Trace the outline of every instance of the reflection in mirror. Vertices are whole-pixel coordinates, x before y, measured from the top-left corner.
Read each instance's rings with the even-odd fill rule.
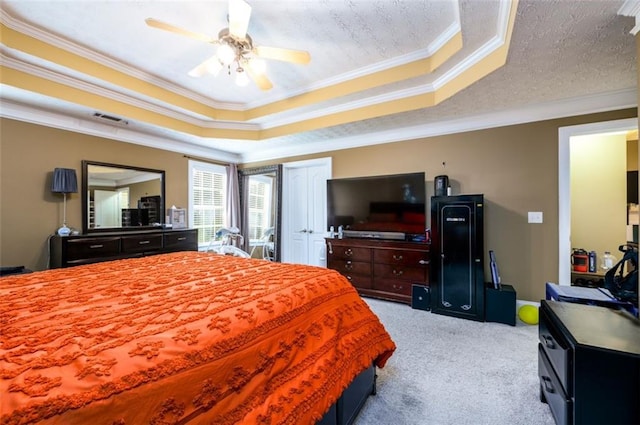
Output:
[[[83,232],[87,233],[104,231],[127,230],[137,230],[147,228],[157,228],[162,226],[164,222],[164,171],[158,170],[112,164],[87,161],[83,161]]]
[[[280,261],[280,222],[282,174],[280,165],[238,170],[239,175],[241,208],[241,230],[244,240],[243,249],[251,254],[252,258],[260,258],[272,261]]]

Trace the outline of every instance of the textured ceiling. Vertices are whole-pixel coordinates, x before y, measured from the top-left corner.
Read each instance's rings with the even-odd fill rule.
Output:
[[[148,16],[192,31],[214,36],[226,25],[227,1],[0,1],[2,9],[2,116],[42,123],[117,139],[158,146],[205,156],[247,161],[361,145],[367,138],[376,143],[452,131],[468,129],[461,123],[490,115],[495,116],[556,104],[572,108],[583,103],[594,111],[629,106],[629,94],[636,91],[636,52],[632,18],[618,14],[624,1],[608,0],[573,1],[441,0],[334,0],[308,1],[248,0],[252,10],[248,31],[255,44],[306,50],[312,55],[308,66],[268,60],[267,74],[275,88],[265,92],[252,85],[239,88],[227,74],[191,78],[186,72],[215,53],[216,46],[144,25]],[[127,125],[98,122],[89,117],[96,111],[123,117]]]

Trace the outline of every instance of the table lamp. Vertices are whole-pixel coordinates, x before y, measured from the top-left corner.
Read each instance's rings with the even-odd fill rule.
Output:
[[[57,233],[61,236],[67,236],[70,234],[70,230],[66,225],[66,195],[69,193],[77,193],[77,178],[75,169],[59,168],[55,168],[52,182],[51,191],[54,193],[62,193],[64,197],[64,204],[63,223],[62,227],[58,229]]]

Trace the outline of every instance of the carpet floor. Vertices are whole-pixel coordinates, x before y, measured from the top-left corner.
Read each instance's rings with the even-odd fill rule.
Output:
[[[384,368],[378,369],[377,395],[370,397],[353,425],[492,424],[553,425],[554,421],[548,406],[539,401],[539,384],[537,374],[537,355],[538,333],[537,326],[526,325],[518,320],[515,327],[503,324],[474,321],[450,317],[413,309],[408,305],[367,298],[366,302],[378,316],[397,345],[397,349]]]

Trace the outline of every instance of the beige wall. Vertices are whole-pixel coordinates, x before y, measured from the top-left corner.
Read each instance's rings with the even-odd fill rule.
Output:
[[[619,259],[618,246],[626,242],[627,204],[626,176],[627,152],[626,134],[618,134],[581,136],[572,138],[570,142],[571,157],[570,162],[571,196],[571,247],[595,251],[599,263],[606,250]]]
[[[544,298],[544,282],[558,282],[558,131],[560,127],[635,117],[637,113],[636,108],[622,111],[567,118],[382,145],[344,150],[308,156],[298,156],[281,160],[285,162],[332,156],[333,178],[397,173],[412,171],[424,171],[427,176],[427,196],[433,196],[433,176],[445,173],[449,176],[454,194],[481,193],[485,195],[485,252],[490,249],[496,252],[503,282],[514,285],[519,299],[537,301]],[[527,211],[543,211],[544,224],[527,224]],[[485,266],[485,279],[491,278]]]
[[[1,119],[0,126],[0,265],[23,265],[36,271],[47,268],[47,238],[59,228],[63,219],[63,208],[62,195],[50,193],[51,178],[54,167],[75,168],[80,186],[82,159],[165,170],[167,205],[188,205],[188,160],[181,154],[30,124],[6,119]],[[68,195],[67,208],[67,225],[76,229],[81,229],[81,193]]]
[[[333,177],[341,177],[386,174],[414,171],[426,171],[429,196],[433,195],[433,177],[444,172],[451,178],[454,193],[483,193],[485,197],[485,248],[496,250],[504,283],[514,284],[520,299],[538,300],[544,297],[544,282],[558,280],[558,127],[634,117],[638,112],[633,109],[430,138],[284,159],[276,162],[282,162],[331,156],[333,165]],[[18,264],[42,270],[46,264],[46,238],[61,224],[62,200],[48,191],[51,172],[55,166],[80,169],[80,160],[86,159],[167,170],[167,204],[187,205],[187,160],[182,155],[3,119],[0,149],[0,261],[3,265]],[[80,195],[74,194],[68,205],[68,223],[79,228],[81,217]],[[544,224],[527,224],[527,211],[543,211]],[[264,164],[253,163],[246,165],[251,167]]]

